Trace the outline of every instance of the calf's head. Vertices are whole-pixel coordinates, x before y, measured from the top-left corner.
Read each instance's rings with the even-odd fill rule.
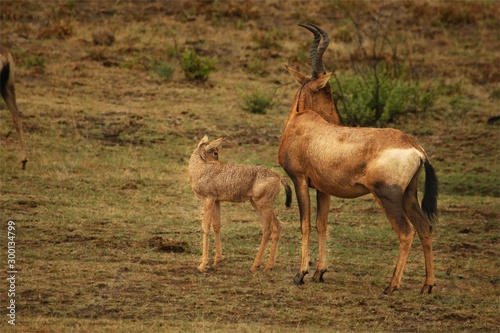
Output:
[[[218,160],[218,156],[219,148],[220,145],[224,139],[223,137],[220,138],[211,142],[210,143],[207,135],[205,135],[201,141],[199,143],[196,150],[195,149],[195,153],[197,152],[199,156],[203,161],[207,162],[212,161],[216,161]]]

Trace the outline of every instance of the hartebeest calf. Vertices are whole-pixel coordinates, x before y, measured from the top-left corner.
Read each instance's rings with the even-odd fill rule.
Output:
[[[308,272],[309,259],[310,208],[309,187],[317,189],[317,229],[319,236],[319,255],[317,268],[312,280],[318,282],[323,281],[323,275],[326,271],[325,252],[328,214],[331,195],[343,198],[354,198],[371,193],[383,209],[400,242],[399,253],[394,272],[388,287],[384,289],[384,294],[390,294],[400,287],[403,272],[416,231],[422,243],[425,260],[426,278],[421,293],[430,293],[435,284],[432,247],[432,222],[437,218],[437,204],[438,184],[434,169],[429,162],[426,154],[415,138],[398,130],[392,129],[342,127],[340,117],[333,102],[329,81],[331,74],[323,71],[322,56],[329,42],[328,34],[315,25],[304,26],[315,35],[311,50],[312,78],[308,78],[298,72],[287,67],[291,75],[300,86],[296,92],[289,117],[284,129],[279,150],[279,162],[294,183],[299,207],[302,236],[302,256],[299,270],[294,279],[295,284],[302,284],[304,277]],[[426,173],[425,190],[421,208],[417,196],[419,176],[424,169]],[[322,36],[323,43],[317,47]]]
[[[0,91],[8,109],[9,109],[12,115],[18,136],[20,147],[20,159],[21,167],[24,171],[27,161],[24,144],[23,129],[23,124],[22,115],[17,106],[14,84],[14,62],[11,54],[5,48],[0,46]]]
[[[206,271],[209,260],[208,252],[209,246],[209,234],[212,226],[215,234],[215,248],[216,252],[213,267],[217,267],[218,263],[222,258],[222,250],[220,234],[221,227],[220,222],[220,201],[239,202],[250,201],[257,213],[262,225],[263,233],[259,249],[251,269],[252,272],[256,271],[260,264],[268,242],[272,237],[272,243],[268,262],[264,270],[270,270],[274,265],[279,241],[282,229],[281,223],[275,215],[273,209],[273,205],[282,185],[285,189],[286,195],[286,206],[290,207],[292,197],[291,190],[285,179],[264,166],[233,164],[227,164],[219,161],[218,147],[222,143],[223,137],[209,143],[207,135],[200,142],[192,154],[189,163],[189,177],[194,192],[203,203],[204,209],[204,215],[202,223],[203,234],[202,261],[198,268],[200,272]]]

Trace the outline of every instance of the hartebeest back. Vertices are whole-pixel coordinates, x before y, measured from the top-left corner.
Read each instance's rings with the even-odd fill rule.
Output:
[[[422,242],[425,260],[426,279],[421,293],[430,293],[435,284],[433,262],[431,224],[437,217],[437,178],[424,150],[413,137],[396,129],[354,128],[342,126],[340,117],[333,102],[329,82],[331,74],[325,72],[321,57],[328,44],[328,34],[315,25],[306,26],[315,36],[311,50],[312,78],[307,78],[303,75],[287,67],[290,73],[300,86],[295,95],[290,114],[282,135],[279,153],[279,162],[294,183],[299,207],[302,236],[302,256],[299,270],[294,279],[295,284],[302,284],[304,277],[308,272],[309,259],[310,208],[309,187],[317,189],[317,228],[319,236],[319,255],[317,268],[312,280],[323,281],[323,275],[326,271],[326,262],[325,257],[328,213],[331,195],[343,198],[353,198],[371,193],[383,209],[400,241],[399,253],[395,269],[388,287],[384,289],[384,294],[390,294],[400,287],[402,275],[416,230]],[[425,190],[422,208],[417,197],[419,175],[425,169],[426,175]],[[320,37],[324,41],[316,52]]]
[[[20,147],[20,159],[21,167],[24,171],[27,161],[24,142],[23,125],[22,115],[17,106],[14,84],[14,62],[11,54],[4,47],[0,47],[0,91],[8,109],[11,112],[18,136]]]

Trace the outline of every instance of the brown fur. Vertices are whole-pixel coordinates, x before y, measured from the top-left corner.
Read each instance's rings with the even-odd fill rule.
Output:
[[[0,47],[0,91],[8,109],[11,112],[18,136],[20,147],[20,159],[21,167],[24,171],[27,161],[27,159],[25,151],[22,114],[18,109],[15,95],[14,78],[14,73],[15,65],[12,56],[7,49]]]
[[[319,259],[313,281],[322,281],[326,266],[325,256],[328,213],[331,195],[344,198],[354,198],[371,193],[382,207],[400,241],[399,254],[393,276],[384,293],[388,295],[400,287],[402,275],[416,230],[421,240],[424,250],[426,278],[422,293],[430,293],[435,283],[433,265],[431,223],[436,216],[437,180],[424,151],[415,138],[395,129],[351,128],[342,126],[330,93],[329,80],[331,73],[320,75],[315,79],[309,79],[288,67],[289,72],[301,86],[296,92],[289,117],[284,129],[279,150],[279,162],[294,183],[299,206],[302,234],[302,257],[299,271],[294,279],[295,284],[302,284],[304,276],[308,273],[309,257],[310,210],[309,187],[317,189],[317,228],[319,235]],[[417,199],[418,179],[424,167],[427,173],[424,211],[420,206]]]
[[[222,138],[209,143],[206,135],[200,142],[190,158],[189,167],[190,182],[194,191],[203,203],[204,207],[204,217],[202,223],[203,235],[202,261],[198,268],[199,271],[205,271],[209,260],[208,253],[209,242],[208,238],[211,226],[214,228],[216,253],[213,267],[216,267],[222,258],[222,253],[220,235],[220,201],[241,202],[249,200],[256,211],[262,224],[263,234],[259,249],[251,270],[255,272],[261,263],[264,252],[271,236],[272,244],[268,263],[264,270],[269,270],[274,266],[277,249],[282,227],[273,210],[273,204],[280,191],[281,184],[285,187],[287,197],[286,206],[290,207],[291,195],[291,189],[283,178],[267,168],[261,166],[230,164],[223,163],[218,161],[218,147],[223,142]]]

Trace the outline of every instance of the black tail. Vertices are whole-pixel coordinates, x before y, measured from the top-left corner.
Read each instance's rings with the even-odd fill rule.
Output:
[[[425,179],[425,190],[422,202],[422,208],[429,220],[432,228],[433,222],[437,222],[437,208],[438,186],[438,181],[436,176],[435,171],[431,164],[426,160],[424,164],[426,174]]]
[[[289,208],[291,207],[292,199],[292,192],[291,188],[288,184],[285,179],[283,179],[282,177],[281,182],[285,189],[286,195],[286,200],[285,204],[287,208]]]
[[[0,92],[1,96],[5,99],[7,95],[7,87],[10,76],[10,63],[7,63],[6,65],[5,63],[0,74]]]

